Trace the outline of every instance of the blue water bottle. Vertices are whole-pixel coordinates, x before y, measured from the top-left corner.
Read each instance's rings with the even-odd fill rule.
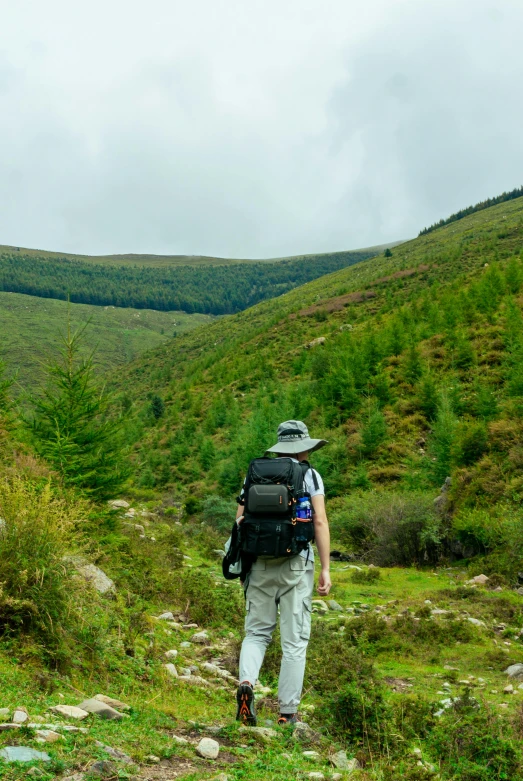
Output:
[[[296,515],[297,520],[310,521],[312,517],[312,509],[310,499],[307,497],[302,497],[297,500]]]

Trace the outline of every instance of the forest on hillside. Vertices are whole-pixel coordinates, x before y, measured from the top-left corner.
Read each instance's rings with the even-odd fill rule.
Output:
[[[231,314],[247,308],[263,300],[277,296],[316,278],[369,258],[376,253],[372,250],[361,250],[326,254],[299,259],[293,259],[274,262],[250,262],[219,266],[182,266],[167,268],[99,265],[64,258],[50,259],[12,252],[0,254],[0,290],[93,305],[103,305],[218,315]]]

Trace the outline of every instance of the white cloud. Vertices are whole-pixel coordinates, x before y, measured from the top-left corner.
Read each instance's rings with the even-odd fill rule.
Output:
[[[515,0],[453,0],[369,0],[365,5],[354,0],[193,0],[190,4],[171,0],[93,0],[88,4],[50,0],[18,0],[2,9],[3,32],[0,57],[0,242],[79,252],[142,252],[208,254],[259,257],[355,247],[406,237],[457,208],[523,182],[523,152],[519,140],[523,112],[519,99],[523,60],[519,37],[523,21],[523,7]]]

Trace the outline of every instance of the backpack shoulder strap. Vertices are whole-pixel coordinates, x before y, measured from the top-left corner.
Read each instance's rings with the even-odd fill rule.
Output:
[[[302,480],[304,480],[306,474],[310,469],[312,476],[313,482],[315,490],[319,490],[319,484],[317,478],[316,472],[307,461],[303,461],[299,463],[302,470]]]

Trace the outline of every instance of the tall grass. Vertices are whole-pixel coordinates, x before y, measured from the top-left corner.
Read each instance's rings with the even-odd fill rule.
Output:
[[[71,551],[79,506],[70,504],[67,500],[55,496],[49,482],[39,486],[19,476],[10,476],[0,479],[0,634],[17,634],[29,631],[41,641],[50,652],[60,644],[71,621],[76,587],[66,568],[63,557]]]

